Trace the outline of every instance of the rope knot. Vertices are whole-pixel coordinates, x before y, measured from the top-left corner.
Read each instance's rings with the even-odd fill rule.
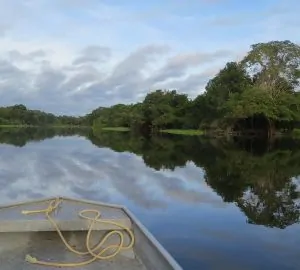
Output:
[[[37,263],[37,259],[36,258],[31,256],[32,255],[27,254],[25,258],[26,261],[33,264]]]

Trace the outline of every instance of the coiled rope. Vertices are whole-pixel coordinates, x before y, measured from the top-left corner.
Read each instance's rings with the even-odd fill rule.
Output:
[[[38,259],[28,254],[25,258],[26,261],[33,264],[37,264],[45,266],[60,267],[72,267],[83,266],[91,263],[97,260],[105,260],[110,259],[116,256],[120,251],[132,248],[134,244],[134,236],[131,230],[127,227],[120,223],[109,220],[100,219],[101,215],[100,211],[93,209],[86,209],[79,212],[78,215],[81,218],[86,219],[91,221],[90,225],[87,232],[86,241],[86,247],[87,251],[79,251],[74,249],[65,239],[54,219],[51,217],[51,213],[56,210],[61,203],[62,203],[62,199],[58,198],[51,201],[46,209],[36,210],[22,211],[22,214],[28,215],[33,214],[37,214],[44,213],[46,217],[56,230],[62,241],[69,251],[74,253],[78,255],[89,255],[92,257],[86,261],[76,262],[54,262],[38,260]],[[108,233],[96,246],[92,248],[90,239],[93,227],[96,223],[100,223],[114,225],[126,231],[130,238],[130,242],[127,246],[123,246],[124,244],[124,233],[117,230],[113,230]],[[120,244],[112,244],[100,250],[107,240],[114,234],[119,236],[120,240]],[[92,213],[96,215],[92,218],[86,215],[84,215],[88,213]],[[111,254],[103,255],[110,250],[114,250]]]

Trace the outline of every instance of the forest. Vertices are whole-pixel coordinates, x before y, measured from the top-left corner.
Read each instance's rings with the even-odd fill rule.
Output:
[[[32,110],[28,109],[23,104],[17,104],[13,106],[4,107],[0,107],[0,126],[76,126],[89,125],[86,121],[86,117],[61,116],[57,116],[53,114],[44,112],[39,110]]]
[[[123,127],[146,134],[150,134],[167,129],[182,129],[203,130],[207,133],[218,134],[232,134],[236,135],[261,134],[270,137],[277,133],[289,133],[300,127],[300,93],[298,92],[300,84],[300,46],[289,41],[271,41],[266,43],[259,43],[252,45],[250,50],[240,62],[228,62],[207,84],[204,92],[193,99],[186,94],[173,90],[158,90],[148,93],[143,101],[133,104],[117,104],[110,107],[100,107],[81,117],[59,116],[35,110],[29,110],[23,105],[15,105],[10,107],[0,108],[0,125],[31,125],[35,126],[50,125],[92,126],[96,133],[107,127]]]

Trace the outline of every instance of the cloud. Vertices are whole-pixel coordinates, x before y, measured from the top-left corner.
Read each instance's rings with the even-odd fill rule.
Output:
[[[176,78],[181,77],[186,74],[189,70],[189,68],[197,67],[198,66],[203,65],[209,62],[213,62],[215,60],[219,60],[230,55],[231,52],[227,51],[218,51],[211,53],[199,53],[181,54],[171,57],[163,67],[157,71],[155,75],[150,78],[151,83],[159,83],[171,78]]]
[[[10,79],[10,78],[15,76],[16,75],[21,73],[20,69],[19,69],[14,65],[6,61],[2,60],[0,63],[0,71],[1,79],[4,80]]]
[[[23,54],[16,50],[12,50],[8,51],[8,58],[13,62],[18,61],[16,62],[23,61],[33,61],[36,59],[42,59],[46,57],[46,52],[40,49],[41,50],[30,51],[32,52],[27,53],[23,53]]]
[[[66,76],[63,72],[63,71],[55,69],[51,67],[49,67],[45,66],[36,77],[35,80],[34,88],[38,91],[37,93],[39,94],[44,92],[49,94],[49,96],[59,90],[62,84],[66,78]]]
[[[132,79],[135,80],[137,75],[137,77],[141,76],[141,72],[146,68],[149,62],[155,60],[155,57],[164,54],[169,51],[169,47],[161,45],[147,45],[147,46],[140,48],[128,56],[122,61],[116,65],[110,77],[110,81],[126,79],[128,80],[128,76],[132,76]]]
[[[91,99],[95,102],[95,106],[100,106],[98,104],[112,105],[116,103],[135,101],[138,93],[142,91],[146,91],[150,86],[143,75],[143,71],[146,71],[148,66],[158,58],[169,52],[170,48],[164,45],[148,45],[139,48],[125,57],[125,58],[113,66],[106,76],[102,73],[93,65],[83,67],[75,76],[62,86],[66,91],[66,87],[76,89],[76,85],[80,85],[83,87],[72,91],[69,99],[77,100],[82,98]]]
[[[16,98],[16,96],[23,92],[26,92],[28,83],[29,80],[30,82],[29,74],[25,72],[19,68],[15,65],[5,60],[0,60],[0,99],[3,105],[4,105],[6,97],[9,95],[12,99]]]
[[[96,46],[89,46],[82,50],[79,57],[78,57],[73,61],[73,65],[78,65],[82,64],[98,62],[102,62],[106,60],[110,57],[111,53],[111,51],[110,49],[106,47]]]
[[[169,46],[162,44],[153,44],[139,47],[134,51],[125,56],[121,61],[110,62],[114,51],[110,48],[98,46],[89,46],[80,51],[78,55],[66,65],[51,63],[49,50],[34,50],[22,53],[14,49],[9,51],[5,54],[7,59],[0,62],[0,77],[4,78],[0,84],[3,94],[7,96],[2,100],[2,104],[18,100],[24,102],[26,106],[41,109],[60,114],[74,114],[74,110],[79,114],[84,114],[99,106],[108,106],[118,103],[131,103],[141,100],[149,90],[161,88],[177,88],[194,96],[202,91],[211,74],[207,70],[193,74],[189,74],[190,69],[205,67],[206,64],[219,61],[231,55],[230,51],[222,50],[214,52],[190,53],[173,54],[167,58],[172,51]],[[7,95],[8,88],[14,92],[13,98],[10,99],[10,94]],[[82,99],[89,102],[82,104]]]
[[[215,67],[217,68],[200,73],[191,74],[186,77],[182,79],[174,79],[169,81],[165,83],[158,83],[157,86],[160,89],[176,89],[181,92],[188,94],[190,97],[194,98],[205,90],[205,87],[209,79],[215,75],[219,70],[219,68]]]
[[[181,54],[173,56],[166,60],[162,67],[156,70],[153,75],[142,71],[147,71],[147,67],[156,62],[157,57],[161,58],[166,54],[170,52],[170,48],[164,46],[152,45],[141,48],[127,56],[124,60],[117,64],[110,75],[100,82],[97,82],[89,87],[86,92],[79,93],[85,95],[88,93],[97,97],[99,102],[103,102],[105,99],[119,104],[120,100],[128,102],[137,100],[137,96],[143,97],[149,89],[160,88],[178,88],[189,93],[201,92],[198,86],[202,86],[208,79],[212,75],[211,70],[202,73],[192,74],[185,78],[171,80],[175,78],[179,78],[186,73],[189,69],[223,57],[228,56],[230,52],[226,51],[220,51],[212,53]]]
[[[167,53],[170,49],[169,47],[162,45],[147,45],[147,46],[139,48],[134,52],[130,54],[123,60],[114,67],[111,74],[104,83],[107,90],[114,90],[115,94],[119,94],[121,97],[129,99],[133,97],[134,93],[146,90],[142,88],[147,86],[145,80],[143,73],[147,67],[150,63],[155,61],[157,57],[161,56]]]

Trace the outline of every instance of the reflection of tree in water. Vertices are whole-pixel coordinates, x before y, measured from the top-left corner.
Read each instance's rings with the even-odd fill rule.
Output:
[[[18,129],[12,128],[8,129],[2,128],[0,132],[0,143],[12,144],[18,146],[23,146],[30,141],[38,141],[57,136],[66,136],[79,135],[87,138],[98,147],[108,147],[118,152],[129,151],[142,157],[146,165],[156,170],[167,169],[173,170],[177,167],[185,166],[188,161],[192,161],[198,166],[205,170],[205,181],[227,202],[233,202],[237,204],[247,217],[249,223],[259,224],[267,226],[283,228],[299,221],[300,211],[299,201],[300,195],[298,187],[292,178],[300,175],[300,142],[287,139],[276,140],[270,143],[261,141],[241,140],[234,140],[230,142],[219,140],[210,140],[194,136],[159,136],[147,138],[129,133],[105,132],[95,135],[88,129],[75,129],[25,128]]]
[[[289,225],[291,225],[299,221],[299,204],[295,203],[299,196],[296,191],[296,185],[288,180],[286,182],[282,181],[283,183],[282,187],[275,187],[274,189],[262,188],[261,189],[257,188],[256,189],[250,188],[244,193],[243,197],[238,199],[237,204],[248,217],[248,222],[256,224],[265,225],[272,227],[284,228]]]
[[[87,136],[89,132],[89,129],[81,128],[49,128],[45,127],[35,128],[31,127],[29,128],[0,128],[0,144],[9,144],[20,147],[25,146],[28,142],[35,141],[40,141],[57,136],[69,136],[76,135]]]
[[[268,142],[242,141],[228,142],[220,140],[209,141],[200,137],[178,136],[167,136],[153,137],[148,139],[133,136],[129,133],[103,133],[92,138],[93,143],[101,147],[109,147],[116,151],[127,151],[132,152],[143,157],[145,164],[157,170],[164,169],[174,169],[179,166],[184,166],[188,161],[192,161],[198,166],[205,170],[205,181],[227,202],[235,202],[248,218],[248,222],[273,227],[283,228],[299,221],[300,213],[300,205],[296,202],[300,197],[296,184],[292,182],[292,177],[300,175],[300,168],[299,164],[300,156],[300,142],[286,139],[276,140],[264,146]],[[266,151],[261,151],[262,147]]]
[[[292,177],[300,175],[300,168],[299,163],[300,157],[299,142],[292,143],[284,140],[281,142],[276,142],[268,148],[268,152],[257,154],[260,151],[254,150],[255,154],[233,146],[220,148],[217,156],[215,164],[203,163],[206,173],[206,182],[226,201],[231,202],[235,202],[246,215],[249,223],[259,224],[267,226],[283,228],[294,223],[299,222],[300,212],[300,206],[297,201],[300,197],[296,184],[292,182]],[[274,147],[276,145],[281,147]]]
[[[178,136],[171,139],[165,136],[159,136],[148,138],[141,136],[134,136],[128,132],[124,133],[114,132],[103,132],[94,136],[90,136],[89,138],[93,143],[99,147],[108,147],[117,152],[124,152],[126,151],[141,155],[146,165],[157,170],[164,169],[169,169],[173,170],[177,167],[184,166],[189,159],[189,150],[190,144],[184,139]]]

